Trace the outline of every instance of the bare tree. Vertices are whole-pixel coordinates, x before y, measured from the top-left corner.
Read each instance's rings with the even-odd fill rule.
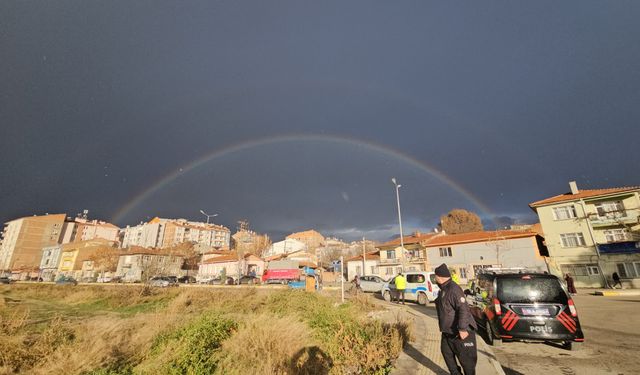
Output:
[[[440,226],[442,230],[449,234],[455,234],[482,231],[483,227],[480,217],[475,213],[462,209],[455,209],[446,214],[441,217]]]
[[[92,254],[89,258],[93,265],[94,270],[99,271],[102,277],[105,272],[115,272],[117,268],[118,264],[119,258],[122,253],[120,249],[108,246],[100,247],[94,254]]]

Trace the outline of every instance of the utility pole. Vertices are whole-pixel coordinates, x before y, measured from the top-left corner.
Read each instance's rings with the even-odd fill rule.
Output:
[[[402,226],[401,213],[399,195],[399,189],[402,185],[398,184],[394,176],[391,180],[392,182],[395,186],[396,190],[397,208],[398,212],[398,216],[400,235],[401,258],[402,267],[402,271],[406,270],[405,269],[405,255],[404,253],[405,251],[403,239],[403,231]]]
[[[341,266],[340,265],[341,283],[341,302],[344,303],[344,258],[341,254],[340,258],[340,262]]]
[[[363,276],[366,276],[366,246],[365,237],[363,236],[363,272]]]

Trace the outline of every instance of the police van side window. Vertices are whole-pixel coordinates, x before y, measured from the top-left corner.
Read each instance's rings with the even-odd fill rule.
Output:
[[[409,274],[411,275],[407,275],[407,282],[410,283],[423,283],[425,282],[425,278],[424,275],[420,274]]]

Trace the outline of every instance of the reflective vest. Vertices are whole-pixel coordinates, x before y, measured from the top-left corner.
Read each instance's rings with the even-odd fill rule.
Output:
[[[402,290],[406,289],[406,279],[402,276],[400,275],[395,278],[396,289]]]

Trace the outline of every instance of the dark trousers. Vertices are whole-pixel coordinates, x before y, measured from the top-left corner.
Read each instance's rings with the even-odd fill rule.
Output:
[[[402,303],[405,304],[405,289],[397,289],[396,292],[396,300],[399,304],[400,300],[400,296],[402,296]]]
[[[476,335],[474,331],[469,331],[469,335],[465,340],[461,340],[460,337],[443,333],[441,340],[441,351],[449,371],[451,375],[462,375],[460,365],[465,375],[475,375],[475,370],[477,359]]]

